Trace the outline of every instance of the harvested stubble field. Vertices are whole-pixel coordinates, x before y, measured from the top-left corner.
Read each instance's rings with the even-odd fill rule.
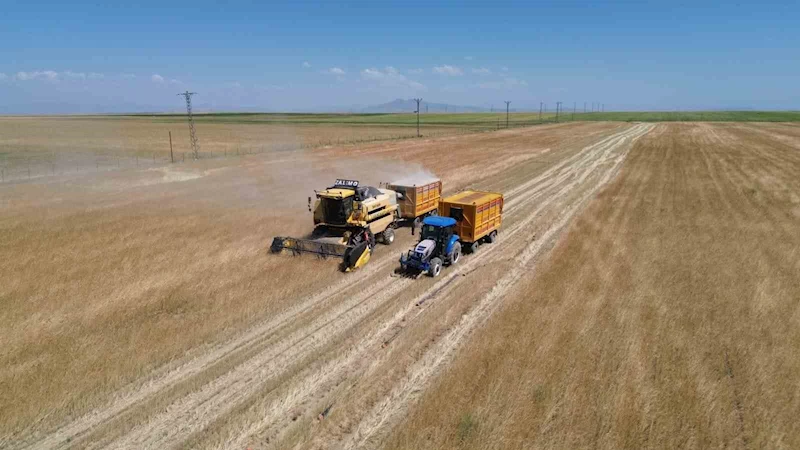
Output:
[[[721,432],[732,432],[729,443],[796,443],[788,420],[797,412],[796,349],[798,246],[798,138],[797,128],[781,125],[571,123],[440,138],[285,151],[168,166],[58,176],[1,186],[0,326],[0,446],[7,448],[169,448],[245,448],[508,447],[524,441],[541,446],[659,446],[665,443],[716,444]],[[440,279],[391,277],[399,253],[414,241],[403,229],[392,247],[380,246],[367,268],[349,275],[338,274],[334,262],[267,254],[273,235],[302,235],[310,229],[305,197],[337,176],[376,182],[427,169],[441,176],[448,192],[470,187],[506,193],[505,226],[500,240],[443,272]],[[725,349],[722,372],[709,372],[720,348]]]
[[[617,179],[603,190],[575,222],[544,264],[505,298],[505,306],[463,348],[453,364],[398,427],[387,448],[800,448],[800,435],[796,422],[800,410],[800,221],[800,127],[781,124],[661,124],[634,145]]]
[[[192,158],[185,116],[87,116],[17,117],[0,117],[0,167],[4,172],[2,181],[24,180],[65,174],[116,170],[122,168],[147,168],[160,167],[170,162],[170,132],[172,133],[173,157],[178,163]],[[240,156],[244,154],[264,153],[387,140],[407,139],[416,136],[416,128],[379,124],[305,123],[299,120],[271,122],[239,120],[229,120],[226,115],[199,117],[196,129],[201,146],[200,155],[203,159]],[[427,137],[463,134],[466,130],[452,127],[430,126],[424,130]]]

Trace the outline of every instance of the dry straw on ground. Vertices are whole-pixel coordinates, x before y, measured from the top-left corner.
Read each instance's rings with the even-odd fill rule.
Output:
[[[507,306],[473,339],[389,441],[388,448],[679,448],[797,448],[800,444],[795,418],[800,410],[796,375],[800,369],[800,335],[798,307],[800,292],[800,133],[796,127],[782,125],[752,125],[664,124],[637,143],[617,180],[598,196],[552,253],[548,263],[506,300]]]
[[[790,421],[799,410],[793,374],[797,372],[798,225],[800,206],[798,179],[800,132],[788,125],[572,123],[461,136],[286,151],[169,166],[66,175],[0,185],[0,253],[0,292],[0,447],[61,448],[71,446],[233,448],[392,448],[623,447],[796,447],[799,441]],[[499,242],[447,269],[439,280],[391,278],[398,254],[414,239],[402,230],[394,247],[379,247],[365,270],[344,277],[332,262],[269,255],[266,250],[274,234],[302,235],[311,229],[305,197],[338,176],[375,183],[422,170],[441,175],[448,192],[468,187],[506,192],[506,222]]]
[[[337,177],[354,176],[375,183],[425,167],[443,175],[449,190],[464,186],[464,182],[500,173],[507,165],[504,159],[521,160],[530,147],[521,147],[518,133],[408,142],[382,143],[260,155],[230,160],[204,161],[171,167],[61,176],[0,186],[4,212],[0,219],[2,260],[0,264],[0,322],[3,326],[0,383],[0,441],[13,442],[31,433],[41,433],[68,418],[76,418],[113,398],[119,388],[146,382],[154,369],[168,370],[169,366],[213,350],[216,343],[244,332],[252,325],[291,307],[295,302],[341,278],[334,264],[309,258],[298,260],[273,257],[266,250],[274,234],[302,235],[311,229],[305,197]],[[538,130],[545,143],[559,141],[575,127],[594,133],[611,127],[604,124]],[[204,380],[189,382],[186,391]]]

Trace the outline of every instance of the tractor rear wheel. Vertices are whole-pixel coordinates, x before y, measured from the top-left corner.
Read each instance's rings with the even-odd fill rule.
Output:
[[[440,274],[442,266],[442,262],[440,258],[436,257],[431,259],[430,264],[430,268],[427,274],[431,277],[436,277]]]

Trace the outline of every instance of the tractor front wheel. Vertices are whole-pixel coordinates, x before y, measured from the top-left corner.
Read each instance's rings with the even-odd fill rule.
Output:
[[[440,274],[442,266],[442,260],[438,258],[433,258],[430,262],[430,268],[427,274],[431,277],[436,277]]]
[[[449,262],[452,266],[452,264],[456,264],[460,258],[461,254],[461,245],[459,242],[455,242],[451,251],[449,258]]]

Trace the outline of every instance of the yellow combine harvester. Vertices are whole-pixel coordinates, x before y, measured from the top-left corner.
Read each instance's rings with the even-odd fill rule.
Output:
[[[316,192],[316,200],[313,206],[313,214],[315,227],[310,239],[304,239],[289,237],[274,237],[271,247],[272,253],[289,252],[294,254],[311,253],[324,257],[332,256],[343,258],[342,269],[348,272],[363,266],[368,262],[377,240],[389,246],[394,240],[394,229],[400,216],[396,193],[388,189],[380,189],[370,186],[359,186],[359,181],[339,179],[328,189]],[[309,210],[312,211],[312,200],[309,196]]]

